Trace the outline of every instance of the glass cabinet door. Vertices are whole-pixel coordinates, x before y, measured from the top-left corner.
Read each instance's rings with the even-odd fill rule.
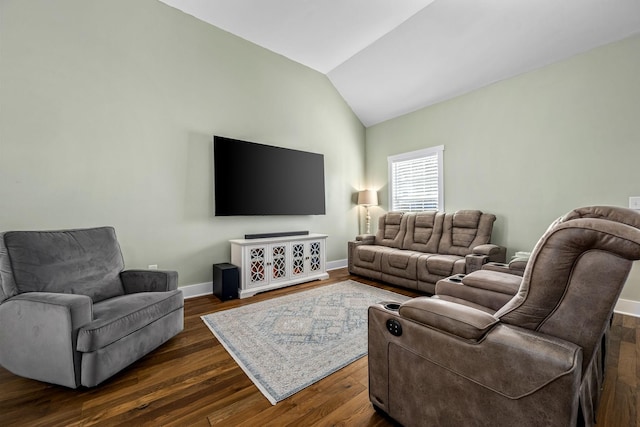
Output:
[[[296,277],[301,276],[305,274],[305,245],[304,241],[299,243],[292,243],[292,276]]]
[[[276,244],[271,246],[271,263],[270,261],[271,280],[275,281],[287,278],[287,244]]]
[[[322,268],[321,243],[320,241],[309,242],[309,257],[310,265],[309,267],[311,272],[321,271]]]
[[[261,246],[257,247],[251,247],[247,248],[249,257],[249,269],[247,279],[249,285],[257,285],[265,283],[267,279],[266,272],[267,263],[266,256],[266,246]]]

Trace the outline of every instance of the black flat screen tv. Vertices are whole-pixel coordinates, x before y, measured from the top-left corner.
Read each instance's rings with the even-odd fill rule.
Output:
[[[273,215],[324,215],[325,210],[324,156],[320,154],[266,145],[218,136],[214,136],[214,166],[215,216]]]

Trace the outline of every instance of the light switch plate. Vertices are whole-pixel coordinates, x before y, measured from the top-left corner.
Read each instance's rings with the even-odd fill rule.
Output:
[[[640,197],[629,197],[629,208],[637,210],[640,210]]]

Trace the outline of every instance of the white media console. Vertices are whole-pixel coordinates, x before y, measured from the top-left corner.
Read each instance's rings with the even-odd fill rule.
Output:
[[[240,271],[240,287],[238,293],[240,298],[252,296],[257,293],[309,281],[326,279],[330,276],[326,271],[326,241],[327,235],[319,234],[249,239],[238,239],[230,240],[231,246],[231,263],[238,267]]]

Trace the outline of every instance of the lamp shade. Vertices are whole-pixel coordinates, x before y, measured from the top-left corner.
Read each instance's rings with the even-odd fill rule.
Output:
[[[377,192],[373,190],[363,190],[358,192],[358,196],[357,203],[359,205],[373,206],[378,204]]]

